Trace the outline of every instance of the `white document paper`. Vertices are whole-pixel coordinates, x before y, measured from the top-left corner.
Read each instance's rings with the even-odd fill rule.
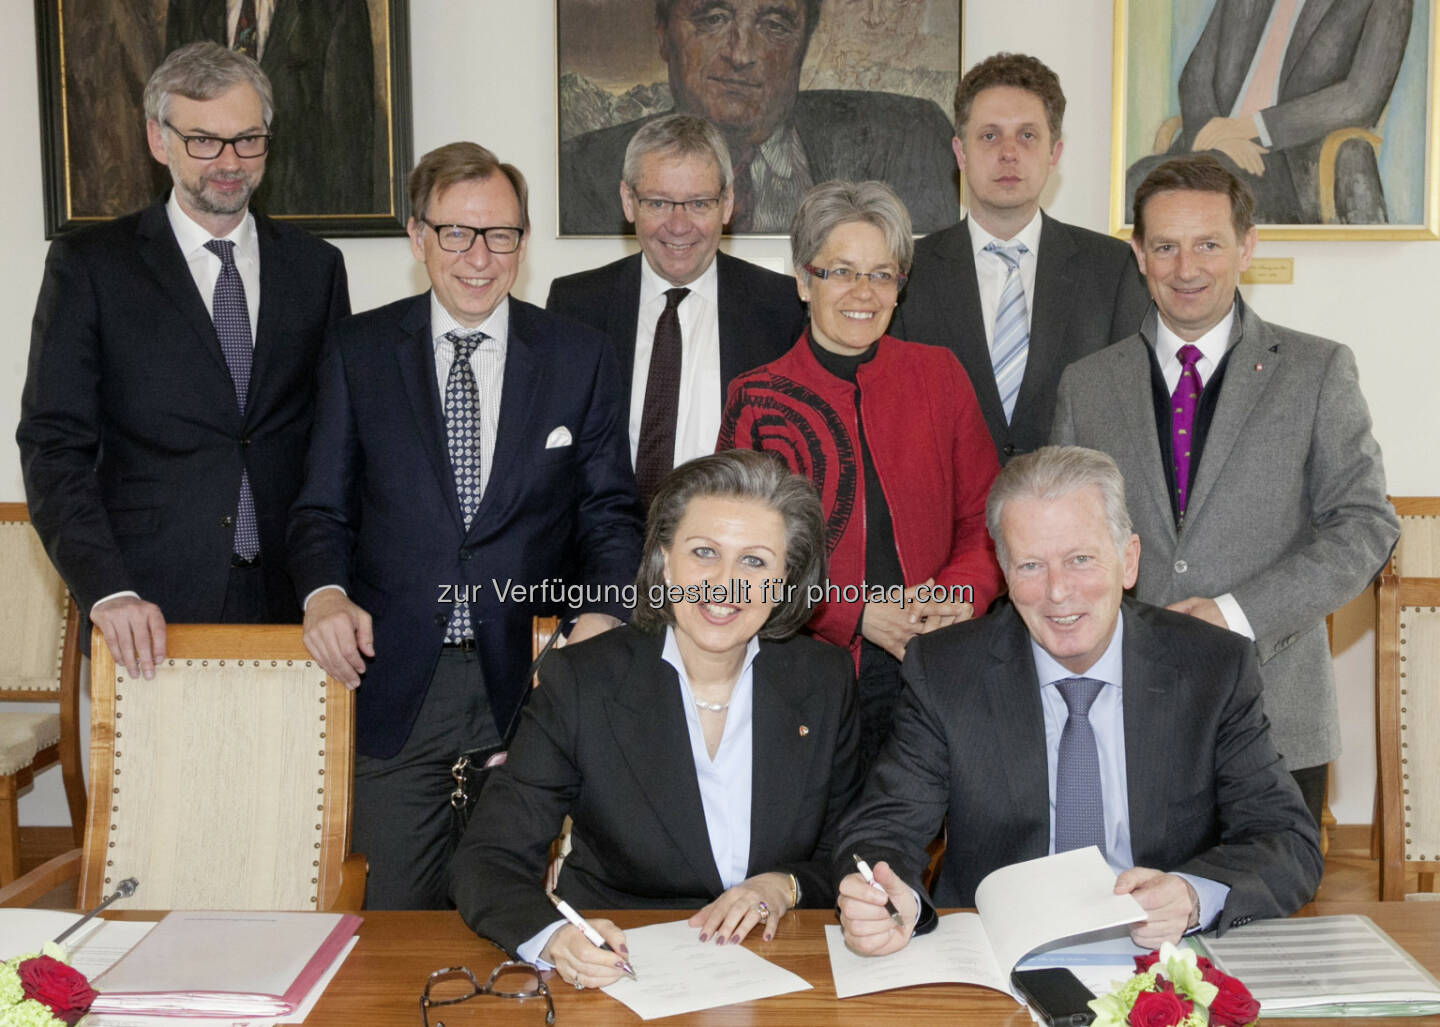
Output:
[[[699,942],[697,929],[682,921],[633,928],[625,931],[630,963],[638,974],[636,980],[625,977],[602,990],[628,1007],[643,1019],[647,1020],[725,1006],[808,989],[813,987],[803,979],[739,945],[720,945]]]
[[[825,929],[837,997],[841,998],[927,983],[977,984],[1014,995],[1009,982],[1010,971],[1028,953],[1044,945],[1144,919],[1145,913],[1133,896],[1112,894],[1116,875],[1094,846],[1011,865],[992,872],[978,885],[976,897],[977,914],[959,913],[942,916],[934,932],[915,938],[901,951],[880,957],[861,957],[845,948],[841,928],[829,924]]]

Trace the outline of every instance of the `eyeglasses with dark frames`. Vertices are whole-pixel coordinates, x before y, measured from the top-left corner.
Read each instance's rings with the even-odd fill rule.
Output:
[[[424,1027],[445,1027],[444,1021],[428,1019],[431,1008],[455,1005],[485,995],[522,1001],[533,998],[544,998],[547,1008],[545,1023],[552,1026],[556,1021],[553,1001],[537,967],[524,961],[508,960],[499,964],[491,973],[483,987],[469,968],[463,966],[440,969],[429,975],[419,1001]]]
[[[694,216],[704,216],[719,209],[722,197],[718,196],[702,197],[685,200],[675,200],[657,197],[638,197],[634,198],[641,215],[652,217],[665,217],[676,209]]]
[[[519,227],[499,226],[480,228],[458,224],[436,224],[425,218],[424,223],[434,231],[440,248],[446,252],[463,253],[471,249],[477,237],[483,238],[485,246],[492,254],[503,255],[515,252],[518,248],[525,230]]]
[[[187,154],[194,159],[211,160],[218,158],[227,145],[232,147],[237,157],[244,159],[259,158],[267,153],[273,133],[248,134],[236,137],[224,138],[205,135],[188,135],[180,131],[167,120],[163,123],[173,133],[183,141]]]
[[[844,286],[854,285],[861,280],[868,280],[875,289],[898,289],[908,281],[908,276],[902,273],[885,271],[861,272],[848,268],[840,268],[826,269],[807,264],[803,266],[810,275]]]

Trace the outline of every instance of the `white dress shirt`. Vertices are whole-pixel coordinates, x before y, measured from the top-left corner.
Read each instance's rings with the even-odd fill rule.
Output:
[[[1030,222],[1010,240],[999,240],[985,230],[972,215],[968,220],[970,237],[976,270],[982,316],[988,347],[993,345],[994,322],[1005,283],[1009,273],[1008,266],[997,254],[986,251],[985,247],[993,241],[1003,246],[1019,242],[1026,247],[1027,252],[1020,257],[1019,268],[1026,301],[1027,331],[1033,317],[1035,286],[1042,221],[1042,216],[1038,208]]]
[[[1236,312],[1233,302],[1224,318],[1192,344],[1199,348],[1202,355],[1196,366],[1202,385],[1208,383],[1228,349]],[[1155,353],[1168,391],[1173,395],[1183,368],[1178,353],[1186,342],[1168,328],[1163,318],[1157,318]],[[1247,617],[1231,592],[1213,597],[1229,629],[1253,641],[1256,635]]]
[[[721,423],[722,403],[716,262],[713,258],[709,266],[697,279],[686,286],[690,291],[677,308],[682,340],[680,397],[675,436],[674,465],[714,452]],[[674,286],[656,273],[642,256],[641,279],[629,417],[630,454],[635,465],[656,325],[667,304],[665,293]]]

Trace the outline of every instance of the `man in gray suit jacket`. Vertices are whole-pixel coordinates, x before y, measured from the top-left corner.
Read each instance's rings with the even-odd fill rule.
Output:
[[[1035,57],[1000,52],[975,65],[963,78],[956,91],[954,155],[969,188],[969,217],[917,242],[913,267],[891,327],[894,337],[950,348],[962,362],[973,386],[1001,462],[1042,445],[1048,436],[1059,375],[1069,363],[1135,332],[1148,301],[1132,256],[1122,241],[1058,221],[1040,211],[1040,195],[1064,148],[1060,136],[1066,101],[1057,75]],[[1017,302],[1007,290],[1013,279],[1019,290]]]
[[[1266,323],[1240,300],[1235,288],[1255,246],[1253,195],[1241,180],[1208,154],[1169,161],[1151,173],[1137,191],[1133,247],[1157,309],[1147,315],[1139,334],[1073,365],[1061,379],[1052,442],[1091,446],[1113,454],[1129,482],[1129,505],[1144,546],[1136,592],[1140,599],[1199,617],[1255,640],[1276,744],[1318,821],[1328,762],[1340,754],[1339,717],[1324,617],[1357,595],[1382,567],[1398,536],[1398,522],[1386,498],[1383,468],[1351,352],[1342,345]]]
[[[977,884],[993,869],[1095,844],[1118,874],[1114,891],[1133,894],[1148,916],[1130,929],[1135,942],[1149,948],[1194,929],[1228,929],[1256,918],[1289,915],[1312,896],[1322,873],[1317,831],[1269,738],[1253,648],[1232,633],[1122,597],[1139,570],[1143,548],[1126,511],[1124,481],[1110,456],[1081,447],[1047,447],[1009,462],[996,479],[987,502],[987,523],[1009,586],[1010,604],[983,618],[914,638],[904,661],[905,688],[889,742],[839,832],[840,914],[848,946],[864,955],[896,951],[935,923],[934,906],[973,906]],[[916,889],[926,862],[925,847],[944,820],[948,825],[945,858],[930,897]],[[880,891],[853,873],[852,852],[872,862]],[[898,926],[885,913],[887,896],[902,916]]]

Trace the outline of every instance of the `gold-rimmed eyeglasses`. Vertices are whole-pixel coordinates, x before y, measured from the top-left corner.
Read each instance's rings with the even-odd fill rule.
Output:
[[[555,1022],[555,1013],[552,999],[537,967],[524,961],[508,960],[495,967],[483,987],[469,968],[463,966],[440,969],[429,975],[420,999],[422,1021],[426,1027],[445,1027],[443,1020],[429,1020],[429,1012],[432,1008],[459,1004],[483,995],[520,1000],[544,998],[547,1008],[545,1023],[552,1026]]]

